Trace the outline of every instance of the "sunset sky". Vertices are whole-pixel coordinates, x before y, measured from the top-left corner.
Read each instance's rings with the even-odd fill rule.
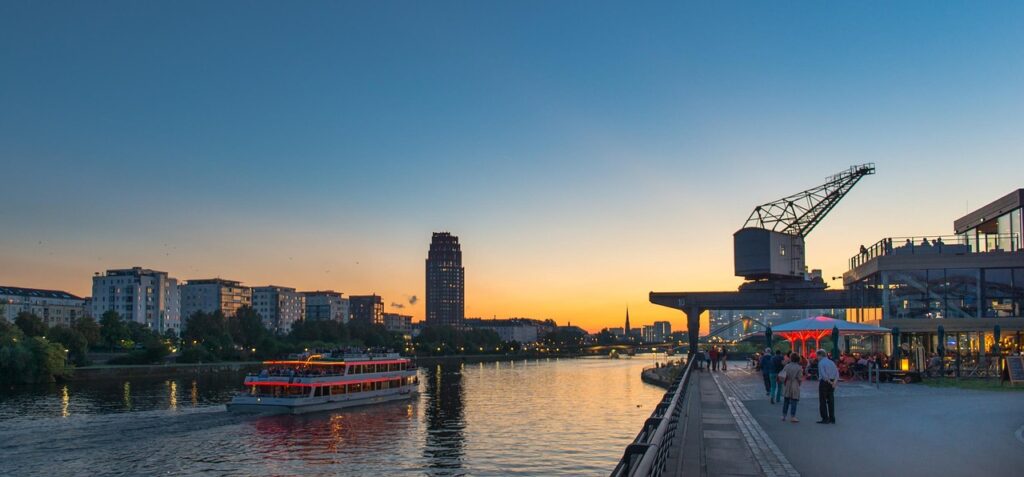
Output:
[[[101,2],[8,1],[0,6],[0,285],[60,289],[89,296],[93,272],[135,266],[164,270],[180,280],[220,276],[254,286],[270,284],[384,296],[386,310],[424,317],[424,265],[432,231],[448,231],[460,237],[464,254],[467,316],[551,318],[593,330],[621,324],[628,305],[634,326],[667,319],[681,329],[684,314],[647,303],[648,291],[733,289],[732,236],[756,205],[808,188],[855,163],[876,162],[878,173],[864,179],[808,238],[808,265],[831,277],[841,275],[851,254],[885,236],[951,234],[953,219],[1024,185],[1024,2],[604,2],[590,1],[422,2]]]

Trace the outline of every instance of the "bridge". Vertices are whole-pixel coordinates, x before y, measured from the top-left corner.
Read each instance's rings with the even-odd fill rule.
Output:
[[[662,343],[620,343],[600,345],[594,345],[582,347],[580,351],[586,354],[606,354],[614,350],[620,353],[651,352],[658,352],[677,351],[680,347],[679,342],[664,342]]]

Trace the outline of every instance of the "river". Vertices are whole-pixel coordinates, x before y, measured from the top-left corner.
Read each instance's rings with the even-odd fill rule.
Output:
[[[228,414],[223,405],[240,386],[242,375],[234,372],[195,378],[118,381],[78,382],[37,387],[12,387],[0,391],[0,475],[414,475],[607,475],[665,391],[640,381],[640,370],[665,356],[643,355],[629,359],[546,359],[420,367],[421,395],[412,401],[390,403],[301,416],[260,416]]]

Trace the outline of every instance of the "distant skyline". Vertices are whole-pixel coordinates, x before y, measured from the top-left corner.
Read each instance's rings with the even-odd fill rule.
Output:
[[[424,318],[423,262],[433,231],[459,235],[465,269],[465,316],[550,318],[591,330],[622,325],[627,304],[634,325],[666,320],[683,330],[684,314],[647,303],[648,291],[735,289],[731,240],[754,206],[810,187],[853,164],[876,162],[878,173],[863,180],[807,239],[807,262],[833,286],[858,248],[888,236],[951,234],[953,219],[1024,185],[1024,54],[1024,5],[1019,2],[648,2],[396,2],[284,4],[275,2],[9,2],[0,5],[0,106],[0,284],[90,294],[92,273],[135,265],[164,271],[179,279],[222,277],[253,286],[266,284],[384,296],[386,310]]]

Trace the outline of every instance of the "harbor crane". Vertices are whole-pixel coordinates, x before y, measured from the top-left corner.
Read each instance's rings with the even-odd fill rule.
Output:
[[[742,228],[734,234],[734,256],[735,274],[749,281],[740,288],[773,286],[769,283],[780,281],[794,281],[819,282],[824,289],[824,282],[817,276],[814,281],[808,279],[805,263],[805,238],[855,185],[863,176],[875,174],[875,164],[868,163],[853,166],[846,170],[828,177],[822,185],[755,207]],[[818,286],[814,283],[807,283],[814,288]],[[785,283],[791,287],[795,283]]]

